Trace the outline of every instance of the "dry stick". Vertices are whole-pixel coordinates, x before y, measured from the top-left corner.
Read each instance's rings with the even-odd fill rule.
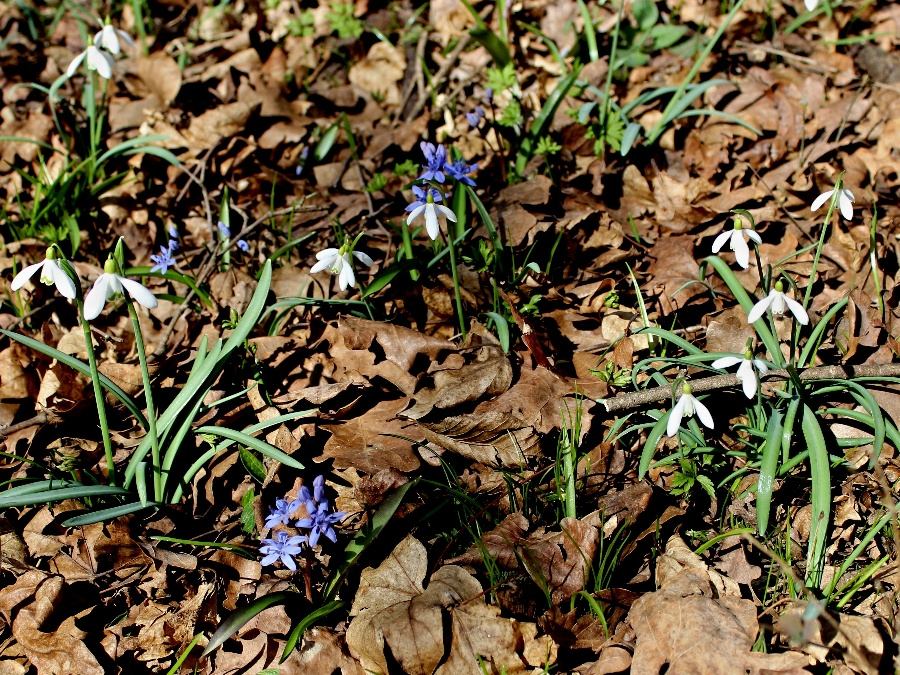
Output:
[[[828,366],[809,368],[802,371],[799,376],[802,381],[850,378],[855,377],[900,377],[900,363],[851,366]],[[673,390],[669,384],[649,389],[621,394],[612,398],[598,401],[610,413],[639,408],[649,404],[671,399]],[[694,394],[736,387],[741,383],[735,374],[709,377],[690,381],[691,389]],[[769,371],[762,379],[790,379],[789,373],[783,369]]]
[[[436,90],[440,87],[461,54],[468,46],[472,38],[468,34],[463,37],[436,74],[432,82],[432,89]],[[410,114],[406,116],[405,121],[408,122],[416,118],[422,111],[428,99],[428,97],[423,90]]]
[[[8,425],[0,430],[0,439],[5,438],[12,434],[25,429],[47,423],[57,423],[58,419],[56,415],[51,415],[45,412],[41,412],[30,418],[17,423]]]

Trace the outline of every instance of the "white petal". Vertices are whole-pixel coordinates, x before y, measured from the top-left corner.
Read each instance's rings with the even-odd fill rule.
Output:
[[[94,70],[103,78],[108,79],[111,77],[113,64],[112,57],[105,52],[93,46],[87,47],[87,62],[89,70]]]
[[[786,295],[782,292],[772,290],[772,300],[771,307],[773,315],[780,316],[784,314],[786,307]]]
[[[50,270],[54,283],[57,289],[62,296],[72,301],[76,296],[77,290],[73,281],[62,269],[55,261],[47,260],[47,266]]]
[[[744,359],[737,372],[737,375],[742,384],[743,392],[748,399],[754,398],[757,387],[757,378],[751,361]]]
[[[814,201],[810,207],[812,211],[816,211],[824,204],[825,204],[832,195],[834,191],[830,190],[819,195]]]
[[[317,273],[326,270],[330,269],[333,260],[327,259],[321,259],[310,269],[310,273]]]
[[[66,70],[65,74],[67,78],[72,77],[72,76],[86,56],[86,51],[83,51],[75,57],[69,64]]]
[[[733,356],[726,356],[715,360],[711,364],[713,368],[717,368],[722,369],[729,368],[737,364],[743,360],[739,357]]]
[[[809,319],[808,315],[801,304],[789,297],[784,296],[784,300],[791,312],[799,323],[802,325],[806,325],[809,323]]]
[[[712,250],[713,253],[718,253],[728,240],[731,236],[733,230],[726,230],[717,236],[713,243]]]
[[[752,324],[763,316],[771,304],[773,299],[771,292],[766,298],[764,298],[755,304],[748,315],[748,323]]]
[[[707,407],[703,403],[696,399],[694,399],[694,404],[697,416],[700,420],[707,428],[712,429],[714,428],[714,421]]]
[[[753,240],[756,244],[760,245],[762,244],[762,240],[759,234],[753,230],[746,230],[742,230],[746,235],[748,239]]]
[[[817,7],[819,0],[804,0],[805,8],[806,6],[807,11],[812,11]]]
[[[667,435],[669,437],[674,437],[679,429],[684,412],[684,408],[687,402],[687,396],[691,396],[688,394],[682,394],[674,406],[670,414],[666,429]]]
[[[843,217],[847,220],[851,220],[853,216],[853,204],[851,199],[847,198],[843,191],[839,199],[839,205],[840,211]]]
[[[120,54],[120,47],[118,37],[115,29],[110,24],[106,24],[95,36],[94,41],[95,46],[105,49],[114,55]]]
[[[851,190],[845,188],[845,189],[842,190],[842,196],[846,198],[851,202],[852,202],[856,199],[855,198]]]
[[[411,225],[412,221],[416,219],[421,214],[422,214],[425,209],[426,205],[424,204],[417,207],[408,215],[407,220],[407,225]]]
[[[328,248],[323,250],[316,253],[316,258],[319,260],[326,260],[324,259],[333,260],[339,256],[339,249],[335,248]]]
[[[89,321],[95,319],[101,312],[109,296],[109,286],[112,275],[103,272],[98,278],[91,289],[86,296],[84,304],[84,318]]]
[[[768,372],[768,368],[767,364],[763,361],[759,359],[754,359],[754,364],[759,372],[764,374]]]
[[[749,248],[744,238],[739,231],[735,231],[736,236],[732,236],[731,241],[731,246],[734,252],[735,252],[736,260],[743,269],[747,269],[749,265]]]
[[[360,251],[354,251],[353,254],[357,259],[367,266],[371,267],[374,263],[373,259],[365,253]]]
[[[425,214],[426,230],[429,236],[432,240],[436,240],[439,233],[439,224],[433,204],[427,204],[425,208]]]
[[[38,269],[42,268],[46,261],[42,261],[25,267],[15,276],[11,284],[11,290],[16,291],[23,287],[26,282],[31,278]]]
[[[152,309],[158,306],[158,301],[151,291],[136,281],[123,277],[118,277],[118,279],[125,288],[130,296],[141,305],[148,309]]]
[[[339,286],[341,290],[345,290],[348,287],[355,287],[355,275],[352,266],[349,264],[344,264],[339,275]]]
[[[435,204],[437,210],[441,213],[450,221],[455,223],[457,220],[455,213],[448,207],[439,204]]]

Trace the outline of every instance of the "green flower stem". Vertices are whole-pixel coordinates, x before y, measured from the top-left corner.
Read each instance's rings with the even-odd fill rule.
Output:
[[[834,190],[831,198],[814,254],[814,258],[808,283],[805,292],[803,304],[804,309],[807,311],[811,300],[813,286],[817,278],[817,270],[827,231],[839,199],[842,193],[843,185],[843,171],[839,176],[834,186]]]
[[[125,293],[126,303],[133,326],[135,337],[135,344],[140,364],[147,411],[147,416],[151,445],[153,469],[154,499],[162,502],[162,481],[159,440],[156,423],[156,417],[144,342],[139,318],[132,299]]]
[[[457,313],[461,336],[465,339],[466,335],[465,319],[463,309],[456,256],[455,246],[453,237],[449,236],[447,238],[448,243],[455,299]]]
[[[116,485],[115,470],[111,440],[106,412],[105,401],[99,375],[90,326],[84,316],[82,300],[76,300],[78,316],[84,332],[85,343],[97,411],[100,424],[109,481],[110,485]]]

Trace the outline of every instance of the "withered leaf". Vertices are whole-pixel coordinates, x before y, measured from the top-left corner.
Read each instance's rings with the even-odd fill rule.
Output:
[[[353,619],[347,631],[347,642],[351,652],[367,670],[386,673],[388,668],[385,652],[386,647],[407,674],[420,675],[478,672],[479,659],[492,664],[496,670],[510,673],[525,672],[530,659],[544,660],[533,665],[545,665],[555,661],[555,644],[548,637],[536,638],[536,625],[499,617],[499,609],[485,604],[480,583],[461,567],[450,565],[442,567],[433,574],[427,587],[423,586],[427,564],[427,554],[424,546],[412,536],[407,536],[378,568],[367,568],[361,575],[360,586],[351,610]],[[444,625],[447,614],[451,621],[452,643],[445,645]]]

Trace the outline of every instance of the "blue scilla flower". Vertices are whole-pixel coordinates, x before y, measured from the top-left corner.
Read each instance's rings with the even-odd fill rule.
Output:
[[[299,499],[292,500],[282,499],[277,499],[275,505],[271,510],[265,522],[265,527],[269,529],[273,528],[280,524],[287,525],[293,513],[300,507],[303,502]]]
[[[260,551],[264,556],[260,563],[264,566],[271,565],[279,560],[291,571],[296,571],[297,567],[293,557],[301,553],[303,544],[307,542],[307,537],[303,535],[289,535],[285,530],[278,531],[273,539],[261,539]]]
[[[443,196],[440,191],[435,188],[431,187],[424,188],[417,185],[413,185],[412,190],[415,200],[405,208],[405,212],[411,212],[416,210],[417,208],[425,206],[429,201],[434,202],[439,202],[443,201]]]
[[[175,265],[175,261],[173,255],[175,249],[178,243],[171,239],[167,246],[161,246],[159,254],[150,256],[151,260],[154,264],[150,271],[155,273],[166,274],[169,268]]]
[[[444,173],[447,156],[446,150],[443,145],[436,145],[424,141],[420,143],[420,148],[425,158],[424,171],[419,178],[422,180],[434,181],[439,183],[443,183],[445,179]]]
[[[485,115],[485,111],[483,107],[479,105],[472,111],[466,113],[466,118],[470,127],[472,128],[476,128],[484,117]]]
[[[446,163],[446,171],[453,179],[470,186],[475,186],[475,181],[469,176],[477,170],[477,163],[467,164],[462,158],[453,162]]]
[[[242,239],[237,241],[237,246],[240,250],[244,252],[248,252],[250,248],[249,243]]]
[[[314,480],[312,494],[306,486],[301,487],[299,498],[303,500],[308,516],[297,521],[296,527],[309,530],[308,541],[311,547],[315,547],[322,535],[333,542],[337,542],[337,534],[333,527],[345,517],[346,513],[339,511],[331,512],[332,506],[326,496],[324,489],[324,476],[319,476]]]
[[[217,224],[217,228],[220,236],[222,239],[226,239],[230,238],[231,234],[230,229],[223,221],[219,220]]]

